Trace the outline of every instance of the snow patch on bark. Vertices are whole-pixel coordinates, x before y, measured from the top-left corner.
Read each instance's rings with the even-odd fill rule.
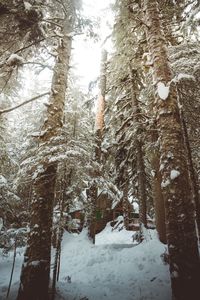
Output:
[[[180,172],[176,170],[171,170],[170,175],[170,179],[173,180],[179,176],[180,174]]]
[[[168,98],[169,94],[169,88],[171,87],[167,86],[164,86],[166,85],[162,82],[158,82],[157,87],[157,92],[159,96],[162,100],[166,100]]]
[[[162,171],[164,168],[164,164],[161,164],[159,170],[160,171]]]
[[[177,79],[178,81],[182,79],[188,79],[195,80],[195,77],[192,75],[181,73],[177,75]]]
[[[170,180],[168,179],[166,180],[161,182],[161,187],[163,188],[167,187],[170,183]]]
[[[173,271],[171,274],[171,278],[178,278],[179,276],[177,271]]]
[[[27,10],[28,11],[32,9],[32,5],[28,2],[26,1],[24,1],[24,6],[26,11]]]
[[[31,265],[34,267],[36,267],[40,265],[40,261],[38,260],[34,261],[33,261],[28,264]]]

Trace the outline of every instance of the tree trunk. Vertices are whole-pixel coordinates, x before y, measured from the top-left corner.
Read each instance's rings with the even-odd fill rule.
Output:
[[[191,151],[188,134],[186,125],[185,120],[183,114],[182,116],[182,120],[184,135],[185,145],[187,153],[188,159],[188,167],[190,176],[191,186],[193,196],[196,208],[196,219],[198,231],[198,236],[200,240],[200,207],[199,190],[198,185],[194,168],[193,163]]]
[[[49,166],[38,178],[35,183],[32,203],[31,212],[31,222],[30,226],[31,230],[29,236],[28,245],[25,254],[20,281],[20,287],[17,299],[44,300],[48,299],[48,289],[49,283],[50,263],[51,235],[52,219],[52,206],[54,194],[55,173],[56,169],[55,166]]]
[[[123,211],[124,225],[127,230],[129,229],[129,206],[128,195],[129,185],[128,170],[126,169],[124,173],[125,173],[124,175],[125,179],[123,189],[123,196],[122,205]]]
[[[101,146],[103,137],[104,123],[105,100],[106,90],[106,72],[107,56],[107,52],[103,50],[102,55],[100,81],[99,87],[100,91],[100,94],[98,99],[96,116],[95,123],[95,151],[94,160],[98,163],[100,168],[101,160]],[[98,169],[99,170],[94,170],[93,178],[89,189],[87,194],[88,196],[88,202],[91,203],[90,212],[89,232],[89,236],[92,240],[94,245],[95,243],[96,225],[96,203],[98,195],[98,187],[95,179],[99,176],[101,171]]]
[[[156,227],[158,234],[159,239],[162,243],[166,244],[167,243],[166,234],[165,213],[164,201],[161,186],[162,179],[160,169],[159,171],[160,166],[159,159],[160,157],[157,149],[154,149],[151,158],[151,163],[153,170],[153,180],[152,178],[153,184],[152,182],[153,197],[155,209],[155,213]]]
[[[139,214],[140,226],[142,230],[142,226],[143,224],[146,228],[147,226],[147,209],[146,202],[147,204],[146,185],[146,179],[145,168],[143,152],[141,139],[140,136],[142,130],[142,126],[140,120],[140,112],[139,105],[136,93],[137,87],[136,78],[137,74],[130,66],[131,91],[131,95],[132,105],[134,115],[135,125],[137,128],[137,137],[135,142],[136,152],[136,158],[137,162],[136,163],[137,169],[138,187],[139,209]]]
[[[52,284],[51,291],[51,300],[54,300],[56,291],[56,283],[58,275],[59,263],[60,263],[61,247],[62,240],[64,229],[63,227],[64,223],[64,217],[63,217],[65,202],[65,194],[67,186],[66,183],[66,165],[64,162],[64,169],[62,165],[59,166],[58,171],[62,174],[60,180],[60,187],[59,202],[60,216],[59,221],[56,227],[55,238],[56,249],[55,250],[55,256],[53,270]]]
[[[144,0],[144,6],[147,42],[153,63],[154,86],[156,86],[154,107],[156,115],[157,127],[159,133],[160,145],[160,166],[162,178],[162,188],[165,206],[167,239],[170,263],[170,269],[173,297],[178,300],[199,299],[200,291],[199,279],[200,277],[200,266],[194,215],[194,202],[192,198],[187,166],[187,160],[184,151],[185,148],[182,131],[175,84],[171,80],[172,78],[167,56],[165,41],[161,30],[159,12],[156,0]],[[170,85],[169,90],[165,86]]]
[[[180,109],[180,113],[182,124],[186,153],[187,153],[188,165],[190,180],[192,192],[194,199],[196,210],[196,219],[198,231],[198,236],[200,240],[200,202],[199,191],[198,182],[194,167],[191,150],[190,144],[187,127],[186,121],[184,113],[184,108],[183,110],[184,104],[181,98],[181,94],[180,89],[182,88],[178,86],[177,90],[179,94],[179,103],[181,108]]]
[[[95,244],[96,226],[96,207],[97,193],[98,189],[97,188],[96,181],[93,179],[91,186],[87,189],[87,199],[89,204],[90,202],[89,220],[88,228],[89,230],[88,234],[90,239],[91,239],[93,244]]]
[[[142,145],[140,141],[136,141],[137,161],[137,169],[138,183],[138,187],[139,205],[139,213],[140,225],[145,225],[143,226],[147,227],[147,208],[146,204],[147,200],[146,189],[146,178],[144,162],[143,156]]]
[[[48,293],[50,270],[51,242],[52,220],[54,193],[57,167],[57,163],[44,163],[41,157],[41,164],[43,171],[38,173],[33,186],[33,197],[31,211],[31,218],[30,231],[27,250],[25,254],[24,263],[22,269],[20,286],[17,300],[45,300],[49,298]],[[74,21],[74,3],[68,0],[66,4],[68,13],[63,22],[63,38],[58,47],[58,54],[54,69],[49,105],[47,111],[47,118],[43,125],[40,137],[40,150],[51,146],[51,140],[58,135],[63,123],[63,116],[69,66],[69,62],[71,51],[71,46],[72,38],[69,34],[73,31]]]

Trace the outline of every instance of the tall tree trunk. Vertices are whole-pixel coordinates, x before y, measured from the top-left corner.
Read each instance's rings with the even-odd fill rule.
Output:
[[[134,118],[137,129],[137,136],[135,144],[136,150],[136,156],[137,164],[136,162],[137,170],[138,186],[139,208],[139,213],[140,227],[144,226],[147,227],[147,207],[146,202],[147,204],[146,183],[146,179],[145,168],[143,152],[142,146],[142,142],[140,136],[142,130],[142,126],[140,120],[140,111],[139,104],[136,93],[137,87],[136,79],[137,73],[137,71],[134,71],[130,66],[131,93],[132,106],[133,110]]]
[[[167,239],[170,263],[170,270],[173,298],[178,300],[195,299],[199,299],[200,291],[199,279],[200,277],[200,266],[194,215],[194,202],[192,198],[187,166],[187,160],[184,151],[185,148],[182,131],[175,84],[171,82],[172,76],[168,61],[168,56],[166,50],[165,40],[162,34],[158,6],[156,0],[144,0],[144,4],[143,9],[145,13],[146,34],[149,50],[153,63],[153,76],[154,86],[156,86],[154,107],[156,115],[157,125],[160,141],[160,166],[162,177],[162,187],[165,206]],[[167,85],[170,85],[168,91]]]
[[[101,146],[103,137],[104,123],[105,100],[106,90],[106,72],[107,56],[107,52],[104,50],[102,53],[101,67],[100,76],[100,82],[99,87],[100,93],[98,99],[96,116],[95,121],[95,150],[94,161],[96,161],[99,165],[100,167],[101,161]],[[95,179],[100,175],[100,170],[94,170],[93,178],[89,189],[87,194],[88,196],[88,202],[91,203],[90,216],[89,232],[89,236],[92,240],[95,245],[96,223],[96,204],[98,193],[98,187]]]
[[[50,270],[51,242],[52,216],[53,209],[54,191],[57,167],[57,163],[44,163],[41,159],[42,170],[36,177],[33,188],[33,197],[31,211],[30,231],[27,250],[26,250],[24,262],[22,269],[20,286],[17,300],[45,300],[49,298],[48,293]],[[74,22],[74,5],[73,1],[68,1],[65,5],[67,8],[68,15],[66,15],[63,24],[63,38],[57,49],[58,54],[54,69],[49,105],[47,111],[47,118],[43,125],[40,137],[40,150],[51,145],[51,139],[58,135],[63,123],[63,116],[69,66],[69,62],[71,51],[71,45],[72,39],[70,34],[73,30]]]

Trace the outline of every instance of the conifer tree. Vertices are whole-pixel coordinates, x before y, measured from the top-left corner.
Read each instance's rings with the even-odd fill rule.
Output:
[[[194,215],[194,205],[190,191],[190,186],[187,165],[187,159],[184,152],[184,144],[177,98],[177,92],[175,86],[171,81],[172,77],[168,61],[168,55],[166,49],[165,41],[161,30],[160,19],[157,1],[144,0],[143,3],[143,9],[145,14],[146,34],[149,51],[153,64],[153,76],[155,88],[155,96],[154,109],[157,116],[156,120],[160,141],[160,150],[161,154],[160,161],[160,166],[162,177],[162,189],[164,198],[166,217],[166,227],[170,264],[170,270],[173,295],[174,299],[198,299],[200,290],[198,280],[200,273],[200,266]]]
[[[29,240],[22,269],[20,286],[18,295],[18,299],[42,299],[40,300],[48,299],[48,293],[50,269],[52,216],[53,210],[54,191],[56,176],[57,162],[44,162],[41,155],[41,161],[34,180],[33,191],[33,196],[31,206],[31,216]],[[69,67],[69,62],[71,51],[72,35],[75,19],[75,10],[74,1],[67,1],[65,5],[64,20],[62,26],[62,30],[63,38],[60,39],[57,50],[57,57],[54,69],[49,102],[47,110],[47,117],[44,123],[39,137],[40,141],[38,154],[42,154],[51,145],[52,139],[59,135],[63,122],[63,117]]]
[[[90,186],[87,191],[88,201],[90,203],[91,207],[89,226],[89,236],[92,240],[95,245],[96,223],[96,205],[98,194],[97,178],[100,176],[102,172],[101,168],[102,154],[101,146],[102,144],[104,128],[104,121],[105,105],[106,87],[107,53],[104,49],[102,55],[101,66],[100,77],[99,90],[100,92],[98,98],[96,115],[95,122],[95,147],[94,160],[97,166],[93,173],[93,177]]]
[[[144,41],[144,37],[140,22],[140,10],[136,11],[137,4],[133,1],[120,1],[116,1],[115,8],[117,12],[113,33],[115,44],[115,53],[112,60],[111,79],[111,85],[113,93],[116,98],[115,104],[116,112],[112,119],[116,118],[115,130],[116,134],[117,147],[115,156],[116,158],[117,182],[118,188],[122,190],[124,195],[123,199],[124,205],[124,214],[128,219],[127,208],[127,203],[129,196],[133,195],[138,199],[139,205],[140,228],[142,228],[142,223],[146,228],[147,224],[146,218],[147,210],[147,180],[145,156],[144,150],[145,138],[145,115],[143,98],[141,97],[143,88],[143,74],[141,65],[139,62],[143,55],[144,51],[143,47]],[[128,220],[124,222],[129,223]]]
[[[133,118],[135,119],[135,123],[137,127],[137,131],[136,135],[139,136],[139,138],[136,138],[136,158],[137,164],[136,164],[138,180],[138,186],[139,208],[139,213],[141,225],[143,225],[147,228],[147,211],[146,207],[147,205],[146,184],[146,178],[144,160],[143,150],[142,146],[143,143],[141,139],[140,139],[140,132],[142,129],[140,114],[139,101],[138,101],[136,93],[137,89],[137,83],[136,79],[137,75],[137,71],[130,68],[131,93],[132,106],[133,110]]]

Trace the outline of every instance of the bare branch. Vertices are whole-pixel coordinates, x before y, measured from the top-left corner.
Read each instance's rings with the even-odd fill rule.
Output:
[[[51,94],[48,92],[41,94],[25,101],[13,107],[2,110],[0,110],[0,115],[2,115],[2,114],[10,112],[20,107],[25,105],[38,99],[42,97]]]
[[[45,19],[43,19],[43,22],[47,22],[48,23],[56,26],[62,29],[63,27],[63,26],[55,22]]]
[[[16,54],[24,50],[33,46],[34,45],[38,44],[46,39],[47,38],[41,38],[40,40],[32,42],[32,43],[25,46],[13,52]]]
[[[33,64],[33,65],[37,65],[43,68],[44,69],[45,68],[49,68],[47,69],[52,70],[52,67],[48,65],[38,62],[35,62],[30,61],[22,63],[22,65]]]

